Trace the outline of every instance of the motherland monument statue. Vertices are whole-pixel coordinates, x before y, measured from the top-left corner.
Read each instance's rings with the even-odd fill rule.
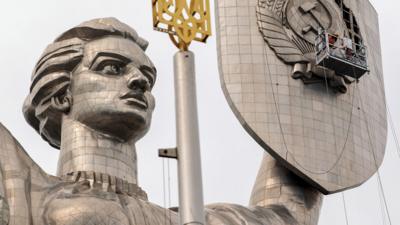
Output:
[[[1,209],[0,224],[17,225],[29,224],[42,225],[98,225],[102,224],[135,225],[178,224],[177,212],[156,205],[148,202],[146,193],[138,186],[135,144],[149,129],[153,110],[155,105],[151,91],[156,79],[156,70],[152,62],[144,53],[148,43],[136,33],[133,29],[113,18],[104,18],[91,20],[69,30],[64,33],[48,46],[38,61],[33,71],[30,90],[23,107],[23,112],[28,123],[52,146],[60,150],[57,176],[49,175],[38,166],[4,126],[0,126],[0,162],[2,183],[0,183]],[[272,204],[266,207],[255,206],[249,208],[231,204],[213,204],[205,208],[207,224],[240,224],[244,221],[261,224],[298,224],[293,214],[284,205]],[[306,197],[319,200],[317,192]]]
[[[386,136],[386,124],[384,94],[380,81],[382,74],[376,14],[367,0],[348,1],[310,0],[254,0],[238,1],[223,0],[216,2],[217,18],[218,48],[222,86],[231,108],[248,133],[267,151],[255,184],[249,206],[221,203],[208,205],[204,207],[206,225],[264,224],[317,225],[323,194],[335,193],[361,185],[377,170],[383,158]],[[155,100],[151,93],[158,72],[145,51],[149,43],[129,26],[113,18],[102,18],[85,22],[65,32],[46,48],[33,70],[30,92],[23,106],[23,112],[28,123],[53,147],[60,150],[57,175],[53,176],[46,173],[32,160],[20,144],[4,126],[0,126],[0,202],[0,224],[9,225],[147,225],[178,224],[178,209],[167,209],[149,202],[145,191],[139,187],[135,143],[144,136],[150,127]],[[311,62],[310,54],[300,51],[311,47],[293,36],[301,36],[303,27],[296,33],[288,29],[290,23],[285,13],[298,13],[298,8],[311,10],[312,14],[306,16],[313,18],[326,14],[325,21],[328,31],[333,23],[329,19],[338,19],[332,13],[340,13],[345,4],[358,19],[359,32],[368,47],[369,74],[356,79],[337,74],[331,70],[320,68]],[[315,25],[308,30],[314,33],[309,38],[319,35]],[[269,36],[270,24],[277,33]],[[301,4],[314,1],[315,7],[308,5]],[[376,88],[379,92],[369,93],[370,88]],[[341,36],[349,33],[343,28]],[[297,45],[305,47],[294,50]]]

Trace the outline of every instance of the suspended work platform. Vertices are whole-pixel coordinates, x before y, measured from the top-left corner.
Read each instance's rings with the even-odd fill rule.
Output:
[[[366,50],[366,46],[360,43],[354,43],[351,39],[347,38],[341,38],[335,35],[328,33],[324,31],[320,31],[317,37],[315,42],[316,60],[316,64],[330,69],[335,71],[339,75],[344,75],[352,77],[358,79],[365,74],[368,70],[367,57]]]

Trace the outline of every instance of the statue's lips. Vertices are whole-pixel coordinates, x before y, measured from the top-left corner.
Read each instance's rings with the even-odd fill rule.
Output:
[[[125,103],[129,105],[134,105],[139,107],[143,109],[147,109],[148,108],[148,104],[146,99],[143,93],[142,92],[132,91],[130,92],[128,92],[122,95],[120,98],[121,99],[125,100]]]

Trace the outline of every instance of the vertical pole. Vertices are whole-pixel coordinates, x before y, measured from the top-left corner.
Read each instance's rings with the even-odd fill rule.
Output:
[[[175,91],[176,118],[177,138],[178,160],[179,194],[179,201],[180,205],[179,212],[181,225],[204,225],[205,223],[203,195],[201,170],[200,147],[197,108],[195,74],[195,65],[194,54],[189,51],[179,51],[174,57]]]

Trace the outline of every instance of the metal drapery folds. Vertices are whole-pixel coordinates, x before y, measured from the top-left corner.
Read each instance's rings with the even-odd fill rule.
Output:
[[[152,0],[153,16],[153,26],[155,30],[162,32],[168,33],[174,44],[181,50],[186,50],[192,41],[206,42],[207,38],[211,35],[211,26],[210,5],[209,0],[190,0],[190,4],[185,0]]]

